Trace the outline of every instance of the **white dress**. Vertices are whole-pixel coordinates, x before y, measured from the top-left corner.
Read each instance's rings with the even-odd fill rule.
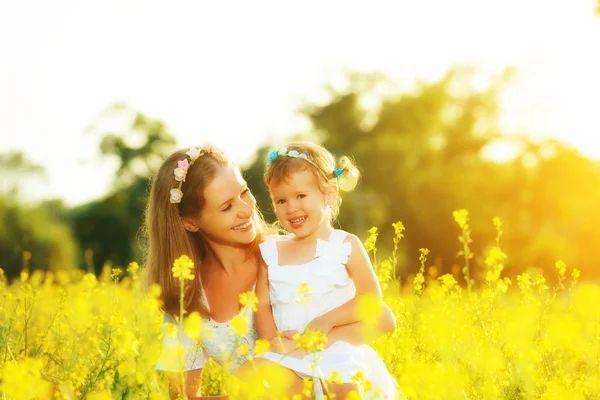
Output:
[[[281,236],[270,237],[259,246],[268,268],[270,299],[275,323],[279,331],[294,330],[303,332],[308,323],[317,317],[345,303],[353,298],[356,292],[354,284],[345,267],[352,250],[351,244],[344,241],[349,233],[335,229],[327,241],[317,239],[315,259],[300,265],[279,265],[277,242],[291,237]],[[377,390],[380,394],[380,399],[395,399],[400,397],[397,384],[378,355],[370,346],[364,345],[356,346],[343,341],[338,341],[318,354],[319,359],[316,370],[318,377],[327,380],[334,371],[340,374],[344,383],[352,383],[351,378],[359,371],[363,372],[364,377],[373,383],[373,390],[365,394],[365,398],[371,398]],[[271,352],[267,352],[260,355],[292,370],[302,377],[311,377],[314,373],[310,365],[314,363],[314,355],[310,354],[302,359]],[[297,290],[304,281],[312,290],[310,303],[298,302]],[[317,399],[324,395],[321,385],[315,385]]]
[[[240,339],[237,345],[238,350],[243,344],[248,345],[250,352],[239,356],[237,349],[232,358],[228,360],[236,344],[236,337],[230,324],[232,320],[221,322],[215,321],[211,318],[202,318],[202,328],[204,332],[201,343],[196,340],[192,339],[183,332],[181,347],[183,349],[184,371],[188,371],[202,368],[209,356],[224,366],[228,361],[232,371],[248,360],[254,349],[256,340],[258,336],[254,320],[254,314],[251,308],[246,307],[239,312],[245,313],[249,321],[249,330]],[[177,338],[165,336],[162,342],[163,346],[160,358],[155,369],[166,371],[179,372],[179,361],[176,356]],[[163,322],[179,326],[174,317],[168,313],[164,313]],[[210,307],[204,295],[203,300],[210,312]]]

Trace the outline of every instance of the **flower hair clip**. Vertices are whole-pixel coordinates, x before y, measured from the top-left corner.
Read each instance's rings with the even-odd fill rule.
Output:
[[[283,147],[278,150],[272,150],[269,154],[267,162],[267,166],[269,165],[275,160],[279,157],[288,156],[286,157],[298,158],[302,158],[307,160],[308,162],[308,158],[307,155],[303,153],[299,153],[298,151],[294,150],[292,150],[288,152],[286,147]]]
[[[310,160],[306,154],[300,153],[296,150],[292,150],[288,152],[286,146],[277,150],[273,150],[269,153],[267,163],[267,167],[274,161],[278,158],[283,156],[295,158],[300,158],[304,159],[315,166],[319,170],[321,170],[314,162]],[[342,175],[344,171],[343,169],[334,169],[333,174],[336,179]]]
[[[174,170],[174,174],[175,180],[179,183],[177,187],[170,190],[170,202],[175,204],[181,202],[183,195],[182,186],[185,181],[188,170],[195,162],[201,156],[215,152],[215,147],[211,145],[206,148],[199,149],[195,147],[190,148],[185,154],[189,157],[177,161],[177,166]]]

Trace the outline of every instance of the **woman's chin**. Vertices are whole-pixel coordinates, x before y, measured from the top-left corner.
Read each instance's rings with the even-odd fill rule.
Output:
[[[257,235],[256,229],[255,229],[253,225],[252,228],[246,231],[237,231],[233,233],[232,241],[240,245],[247,245],[253,242],[255,239]]]

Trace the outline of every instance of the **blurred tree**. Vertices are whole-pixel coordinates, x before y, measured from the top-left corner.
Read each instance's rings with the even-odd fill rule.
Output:
[[[0,172],[2,176],[2,182],[0,198],[0,268],[4,269],[9,278],[17,277],[23,267],[30,269],[55,270],[61,268],[71,268],[75,266],[77,249],[72,233],[63,220],[64,206],[60,200],[54,200],[46,201],[36,205],[25,205],[21,200],[19,189],[25,179],[45,177],[45,171],[43,167],[29,160],[23,152],[17,151],[0,154]]]
[[[13,196],[18,196],[18,189],[24,178],[43,178],[46,176],[44,168],[38,164],[35,163],[27,158],[24,152],[20,151],[10,151],[12,152],[0,153],[0,173],[2,176],[2,180],[0,184],[0,192],[9,193]]]
[[[123,105],[117,104],[110,108],[108,114],[104,116],[110,118],[116,114],[130,121],[127,131],[121,133],[103,132],[100,147],[101,153],[106,156],[113,156],[119,163],[115,182],[116,188],[125,188],[133,184],[141,178],[147,179],[150,175],[156,171],[164,159],[164,155],[172,150],[175,143],[175,139],[168,130],[163,121],[152,119],[139,112],[134,111]]]
[[[408,233],[401,243],[402,256],[399,268],[405,276],[418,270],[418,248],[427,247],[432,251],[428,263],[436,265],[438,274],[458,270],[452,266],[462,262],[457,256],[459,231],[452,217],[453,210],[466,208],[470,211],[473,242],[472,247],[478,255],[474,262],[482,272],[485,252],[496,236],[491,219],[497,215],[505,222],[505,228],[501,243],[505,245],[511,261],[507,267],[519,270],[531,266],[551,268],[559,257],[579,268],[584,265],[580,244],[600,239],[592,231],[599,221],[598,205],[598,165],[557,142],[532,143],[526,135],[511,137],[523,151],[513,160],[501,163],[483,157],[485,148],[504,138],[499,129],[497,100],[499,95],[509,82],[513,71],[509,69],[494,77],[486,79],[474,69],[460,68],[450,71],[437,82],[418,85],[409,93],[379,95],[380,87],[388,85],[384,77],[350,75],[348,88],[342,91],[330,90],[330,100],[326,104],[306,105],[303,110],[315,130],[310,134],[336,155],[351,155],[364,173],[356,191],[344,195],[339,221],[341,227],[365,237],[368,227],[379,226],[382,237],[390,241],[380,245],[391,247],[392,223],[399,220],[405,224]],[[244,171],[262,208],[270,211],[270,201],[262,180],[266,155],[270,146],[283,144],[275,143],[260,148],[257,159]],[[596,225],[586,224],[592,218]],[[272,220],[272,213],[264,212]],[[587,210],[587,215],[577,210]]]
[[[75,267],[77,263],[77,248],[70,228],[63,221],[64,206],[60,200],[54,200],[31,206],[21,204],[18,199],[12,196],[0,196],[0,268],[4,269],[9,279],[18,276],[22,268],[26,266],[29,270],[38,269],[52,271],[59,269],[67,269]]]
[[[115,157],[120,163],[115,175],[115,183],[112,191],[105,198],[82,205],[69,211],[68,218],[83,251],[88,253],[88,261],[92,260],[96,272],[100,271],[105,262],[123,266],[141,256],[140,244],[136,237],[143,222],[144,212],[149,186],[149,180],[166,156],[174,150],[175,140],[162,121],[150,118],[121,105],[112,106],[107,118],[121,117],[130,122],[123,133],[99,132],[102,136],[100,148],[103,155]],[[86,258],[81,256],[81,267],[91,268],[85,263]],[[102,125],[100,120],[98,126]]]

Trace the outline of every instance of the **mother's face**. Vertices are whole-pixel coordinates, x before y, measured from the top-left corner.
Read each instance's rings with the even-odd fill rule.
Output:
[[[193,220],[194,229],[185,228],[189,230],[199,230],[208,240],[226,245],[241,246],[249,244],[255,239],[257,234],[255,216],[256,201],[249,189],[238,168],[234,166],[223,166],[218,169],[212,182],[204,188],[204,204],[199,217]]]

